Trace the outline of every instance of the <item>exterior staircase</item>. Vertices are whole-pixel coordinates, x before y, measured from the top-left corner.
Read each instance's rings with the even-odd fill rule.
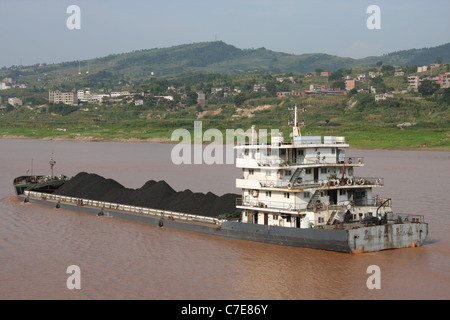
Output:
[[[314,194],[308,203],[307,208],[308,209],[313,209],[314,207],[314,205],[319,198],[320,196],[320,192],[321,192],[320,190],[316,190]]]
[[[297,168],[293,175],[292,176],[290,180],[290,183],[293,185],[297,184],[297,180],[300,176],[302,173],[304,169],[302,168]]]

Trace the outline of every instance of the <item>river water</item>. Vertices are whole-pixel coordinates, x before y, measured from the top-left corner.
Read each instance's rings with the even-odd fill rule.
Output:
[[[83,171],[114,179],[126,187],[139,188],[148,180],[165,180],[177,191],[188,189],[197,192],[213,192],[219,195],[229,192],[239,192],[235,187],[235,179],[240,176],[240,170],[233,165],[173,165],[171,159],[172,145],[152,143],[82,142],[26,140],[5,140],[0,140],[0,299],[196,299],[281,300],[304,299],[450,299],[450,231],[448,194],[450,177],[450,152],[444,152],[346,150],[346,155],[365,157],[365,167],[355,169],[355,175],[369,177],[385,177],[385,187],[377,192],[380,196],[392,198],[394,209],[398,212],[424,215],[430,230],[425,246],[356,255],[232,240],[114,219],[102,218],[83,213],[22,203],[13,196],[12,180],[32,169],[34,174],[49,174],[49,158],[53,152],[56,161],[55,173],[71,176]],[[68,290],[66,283],[68,277],[67,268],[73,264],[80,268],[81,290]],[[367,282],[369,277],[368,266],[379,266],[381,289],[368,289]]]

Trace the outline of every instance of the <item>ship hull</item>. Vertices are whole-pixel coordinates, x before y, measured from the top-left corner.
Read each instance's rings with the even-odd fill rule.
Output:
[[[428,232],[428,224],[424,223],[389,224],[378,226],[373,226],[347,230],[337,229],[305,229],[243,223],[236,221],[224,221],[219,224],[188,221],[174,218],[169,212],[164,217],[148,214],[132,213],[123,211],[87,206],[81,206],[73,204],[23,195],[18,195],[19,199],[28,202],[37,204],[82,212],[95,215],[102,219],[110,217],[148,224],[161,227],[189,231],[231,239],[251,241],[277,245],[307,248],[350,253],[371,252],[392,249],[422,246]]]

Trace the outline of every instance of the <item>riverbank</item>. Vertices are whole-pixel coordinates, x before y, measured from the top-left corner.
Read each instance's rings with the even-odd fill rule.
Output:
[[[353,138],[346,135],[346,142],[350,144],[350,149],[367,150],[390,150],[413,151],[435,151],[450,152],[450,146],[446,145],[442,145],[435,142],[428,143],[424,141],[424,143],[415,147],[402,145],[402,143],[405,143],[404,139],[399,138],[395,141],[389,140],[388,141],[372,139],[371,141],[366,135],[365,137]],[[149,138],[141,137],[133,137],[127,138],[119,137],[115,138],[111,137],[75,135],[69,136],[53,136],[41,137],[22,135],[0,135],[0,139],[11,140],[15,139],[30,140],[57,141],[97,142],[114,142],[137,143],[152,143],[175,144],[180,143],[165,137],[153,137]],[[448,138],[443,138],[441,142],[448,142]],[[203,142],[203,144],[210,144],[207,142]]]

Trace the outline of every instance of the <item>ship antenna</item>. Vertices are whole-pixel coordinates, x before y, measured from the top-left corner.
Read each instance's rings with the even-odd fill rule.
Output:
[[[56,161],[54,161],[53,156],[53,152],[49,162],[51,170],[51,178],[53,178],[53,168],[56,163]]]
[[[298,114],[297,105],[295,105],[294,112],[294,121],[292,125],[293,125],[292,132],[292,137],[301,136],[301,134],[298,121]]]

